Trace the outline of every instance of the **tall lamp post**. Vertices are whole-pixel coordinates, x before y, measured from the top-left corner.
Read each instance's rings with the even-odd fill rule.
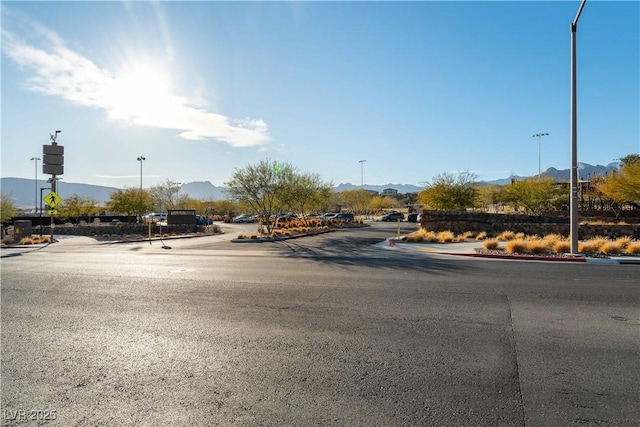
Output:
[[[359,162],[361,165],[361,189],[363,189],[363,165],[366,160],[359,160]]]
[[[547,136],[550,134],[548,133],[539,133],[537,134],[532,135],[532,137],[536,138],[537,136],[539,145],[538,150],[538,165],[539,167],[538,178],[540,181],[541,175],[541,137],[543,136]]]
[[[29,160],[35,161],[35,185],[34,206],[34,212],[37,211],[38,207],[38,193],[37,172],[37,162],[42,159],[38,157],[33,157]]]
[[[142,204],[143,206],[142,199],[142,187],[143,167],[143,161],[147,160],[144,156],[140,156],[136,158],[138,159],[136,160],[140,162],[140,178],[139,205],[139,221],[142,222]]]
[[[577,201],[578,189],[577,148],[577,74],[576,69],[577,65],[576,42],[578,20],[587,0],[582,0],[576,15],[573,21],[570,25],[571,35],[571,158],[570,181],[570,189],[571,193],[570,198],[570,230],[571,254],[578,254],[578,205]]]

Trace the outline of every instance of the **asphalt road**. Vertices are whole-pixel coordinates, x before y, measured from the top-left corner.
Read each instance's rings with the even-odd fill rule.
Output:
[[[123,426],[296,425],[367,425],[528,426],[637,425],[640,418],[640,266],[557,263],[471,259],[386,250],[376,244],[397,233],[395,224],[376,224],[372,227],[280,242],[255,244],[229,243],[229,239],[252,225],[225,225],[226,235],[188,239],[160,241],[100,246],[87,239],[73,238],[39,249],[3,249],[1,264],[1,389],[3,425]],[[416,225],[403,223],[403,233]]]

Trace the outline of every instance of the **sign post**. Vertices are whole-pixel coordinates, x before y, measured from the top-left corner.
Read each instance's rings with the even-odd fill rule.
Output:
[[[42,192],[45,190],[51,190],[51,188],[45,188],[47,187],[43,188],[40,188],[40,197],[41,195],[39,214],[40,218],[39,221],[40,237],[42,237],[42,227],[43,227],[42,223],[42,219],[43,203],[44,199],[42,195]]]
[[[55,207],[61,200],[60,196],[56,193],[57,187],[57,175],[62,175],[64,170],[63,168],[64,158],[64,147],[57,144],[57,135],[62,132],[60,130],[56,130],[50,137],[51,145],[43,145],[43,160],[42,164],[43,168],[43,173],[51,175],[48,181],[51,185],[51,192],[46,195],[43,200],[50,206],[48,213],[51,217],[50,226],[51,235],[50,238],[53,244],[54,215],[58,213]]]

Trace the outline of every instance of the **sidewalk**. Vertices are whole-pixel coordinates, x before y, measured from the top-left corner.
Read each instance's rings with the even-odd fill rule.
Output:
[[[569,255],[561,256],[548,256],[522,255],[477,253],[476,249],[480,249],[483,246],[477,242],[449,243],[409,243],[396,238],[389,238],[384,243],[378,244],[386,249],[399,250],[446,255],[514,260],[535,261],[574,262],[583,262],[597,264],[636,264],[640,265],[640,257],[636,256],[620,256],[598,257],[591,257],[581,254],[573,256]]]

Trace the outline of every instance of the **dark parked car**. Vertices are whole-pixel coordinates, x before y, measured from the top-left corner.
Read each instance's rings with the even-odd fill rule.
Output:
[[[320,216],[320,219],[328,220],[333,219],[339,214],[337,213],[325,213]]]
[[[410,222],[421,222],[422,213],[411,213],[407,215],[407,221]]]
[[[199,215],[196,215],[196,221],[197,225],[209,225],[213,224],[213,220],[210,218]]]
[[[348,222],[350,222],[354,221],[354,214],[352,213],[339,213],[333,217],[333,219],[340,220]]]
[[[405,215],[401,212],[392,212],[386,214],[382,216],[381,220],[384,221],[404,221],[405,217]]]

